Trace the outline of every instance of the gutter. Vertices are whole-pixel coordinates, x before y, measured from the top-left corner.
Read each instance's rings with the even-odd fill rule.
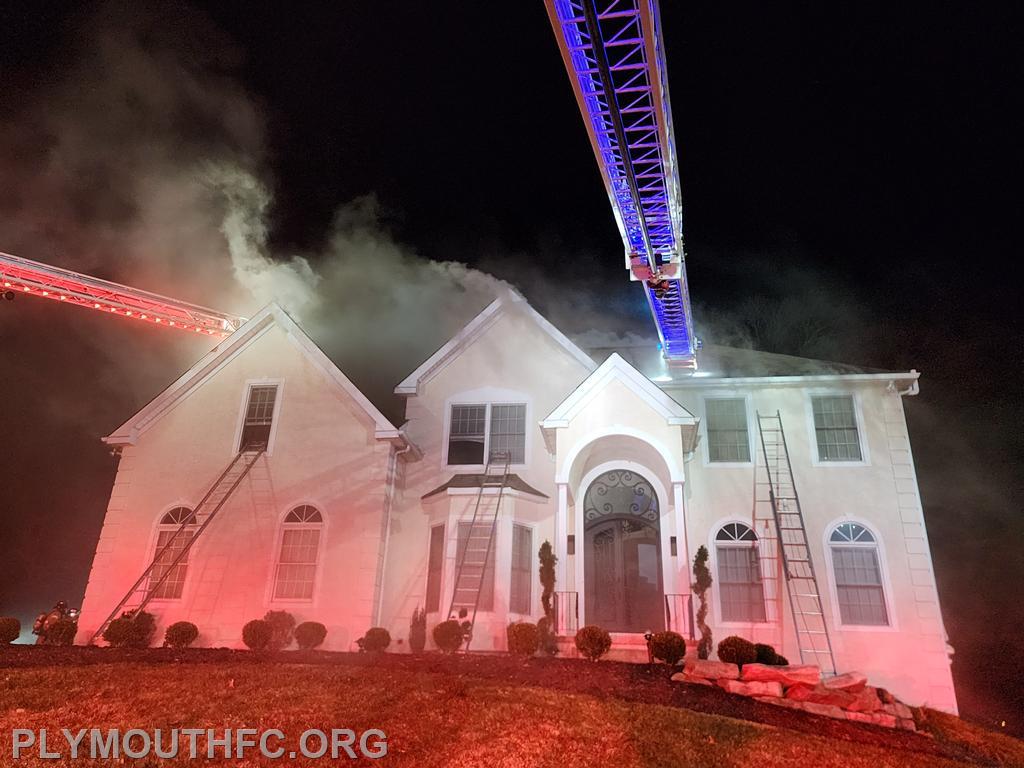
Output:
[[[399,457],[413,451],[414,445],[401,434],[406,443],[402,448],[390,451],[388,474],[388,483],[385,498],[385,508],[382,534],[384,538],[380,564],[379,591],[375,613],[374,626],[380,626],[383,603],[387,561],[389,548],[393,503],[398,470]]]

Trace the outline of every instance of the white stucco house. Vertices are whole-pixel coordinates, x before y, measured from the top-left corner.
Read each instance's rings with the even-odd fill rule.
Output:
[[[497,488],[481,488],[488,456],[508,453],[511,474],[501,496],[493,548],[482,583],[473,648],[502,651],[508,622],[542,617],[537,551],[544,540],[555,548],[558,630],[567,637],[585,623],[604,625],[623,654],[637,648],[645,631],[669,628],[692,637],[691,562],[700,544],[708,548],[713,579],[709,619],[716,641],[733,634],[773,644],[793,661],[801,659],[784,589],[768,588],[753,514],[758,437],[756,413],[780,413],[838,671],[859,670],[909,703],[956,711],[949,656],[903,408],[903,397],[917,393],[917,372],[870,372],[836,364],[741,350],[708,348],[701,353],[698,374],[670,371],[653,348],[583,350],[514,294],[496,300],[396,386],[405,403],[405,422],[392,425],[278,306],[270,304],[104,440],[120,452],[120,462],[81,613],[79,642],[89,638],[243,447],[249,434],[267,442],[264,452],[147,605],[162,626],[184,618],[198,625],[202,645],[241,647],[241,627],[273,608],[327,625],[326,649],[349,650],[369,626],[385,626],[397,640],[407,638],[413,610],[426,608],[429,627],[449,617],[459,547],[465,546],[474,504],[496,500]]]

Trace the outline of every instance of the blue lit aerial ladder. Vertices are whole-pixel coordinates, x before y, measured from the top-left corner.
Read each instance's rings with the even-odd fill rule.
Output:
[[[544,0],[592,144],[626,250],[626,266],[634,280],[641,281],[657,327],[665,359],[682,367],[696,367],[694,334],[684,260],[678,171],[659,11],[657,0]]]

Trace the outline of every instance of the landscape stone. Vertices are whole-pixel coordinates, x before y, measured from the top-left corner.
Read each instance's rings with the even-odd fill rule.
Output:
[[[738,680],[740,675],[739,668],[736,664],[717,661],[693,659],[685,661],[684,672],[694,676],[712,680],[725,679]]]
[[[800,702],[800,708],[810,713],[836,719],[846,719],[846,712],[841,708],[837,706],[808,701]]]
[[[897,727],[904,730],[912,731],[916,731],[916,722],[912,719],[904,719],[902,718],[897,720]]]
[[[714,686],[714,682],[708,679],[692,675],[684,671],[684,672],[673,674],[671,678],[672,682],[678,682],[703,685],[708,686]]]
[[[826,688],[837,690],[842,690],[851,693],[856,693],[863,689],[867,683],[867,677],[859,672],[850,672],[821,681]]]
[[[743,682],[737,680],[721,679],[717,681],[718,686],[730,693],[747,696],[774,697],[782,697],[783,693],[782,685],[778,682],[758,681]]]
[[[817,685],[820,680],[820,670],[817,666],[805,665],[774,666],[756,663],[743,665],[741,679],[745,681],[778,682],[785,686],[800,685]]]

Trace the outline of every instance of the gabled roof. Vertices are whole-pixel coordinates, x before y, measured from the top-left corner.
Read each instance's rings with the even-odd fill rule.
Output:
[[[298,348],[313,366],[357,404],[374,421],[376,438],[394,440],[408,444],[407,439],[363,394],[305,333],[280,306],[272,302],[263,308],[231,335],[216,346],[155,398],[103,440],[112,445],[133,445],[139,436],[198,387],[215,375],[232,359],[275,324],[290,335]]]
[[[502,315],[513,309],[521,312],[532,320],[557,343],[589,371],[594,371],[598,366],[591,357],[528,304],[524,298],[510,289],[505,295],[499,296],[458,333],[408,376],[395,389],[395,394],[408,396],[417,394],[418,388],[427,382],[498,321]]]
[[[545,430],[564,427],[613,381],[620,381],[666,419],[668,425],[693,426],[698,420],[685,408],[641,373],[617,353],[613,353],[540,423]]]

